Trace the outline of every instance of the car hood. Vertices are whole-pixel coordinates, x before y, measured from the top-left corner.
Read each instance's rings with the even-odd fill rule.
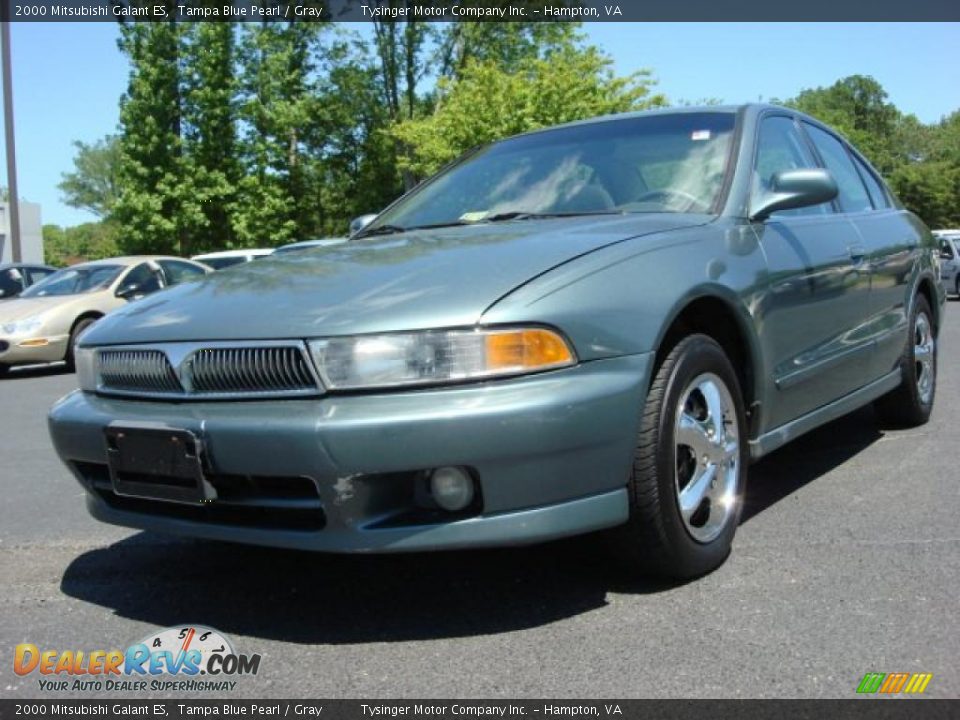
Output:
[[[82,296],[76,295],[59,296],[24,298],[14,298],[0,304],[0,325],[44,315],[68,305]]]
[[[362,238],[341,245],[276,256],[233,267],[143,299],[105,317],[84,336],[85,344],[96,344],[313,337],[474,325],[490,305],[531,279],[573,259],[625,239],[708,223],[709,215],[647,214],[518,221],[496,224],[483,224]]]

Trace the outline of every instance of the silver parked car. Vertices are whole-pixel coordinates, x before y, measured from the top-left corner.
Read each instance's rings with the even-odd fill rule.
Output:
[[[936,230],[932,232],[938,238],[940,246],[941,271],[940,272],[941,282],[946,292],[960,296],[960,230]]]

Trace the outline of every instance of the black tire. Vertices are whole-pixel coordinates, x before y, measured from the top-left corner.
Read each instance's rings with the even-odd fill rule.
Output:
[[[903,379],[901,385],[875,402],[874,407],[882,424],[898,427],[914,427],[925,424],[929,419],[934,403],[936,391],[937,359],[936,328],[932,311],[926,297],[919,295],[914,300],[909,323],[909,330],[900,363]],[[921,343],[918,333],[923,333],[922,327],[925,322],[930,334],[930,361],[925,365],[917,356],[917,350]],[[929,370],[929,391],[921,384],[923,369]]]
[[[0,364],[0,378],[4,378],[8,375],[11,367],[5,364]]]
[[[729,554],[742,508],[748,468],[748,440],[742,394],[736,374],[723,349],[711,337],[697,334],[686,337],[671,350],[657,370],[644,405],[632,469],[628,480],[630,517],[626,525],[613,529],[608,536],[616,554],[633,569],[675,579],[695,578],[717,568]],[[737,448],[729,452],[729,466],[737,470],[728,496],[734,500],[730,505],[716,505],[725,509],[715,537],[697,540],[692,533],[701,531],[683,519],[679,505],[684,451],[693,459],[692,472],[702,472],[693,452],[677,444],[676,435],[681,402],[689,410],[692,383],[704,377],[717,378],[726,386],[733,413],[725,422],[736,422]],[[710,499],[705,499],[708,514],[713,512]],[[716,477],[730,478],[728,473]]]
[[[75,345],[82,332],[95,322],[99,318],[92,318],[88,317],[82,319],[75,323],[71,331],[67,351],[64,359],[69,370],[75,370],[74,355],[74,351]]]

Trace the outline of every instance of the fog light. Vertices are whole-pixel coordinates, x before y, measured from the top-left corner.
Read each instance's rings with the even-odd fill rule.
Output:
[[[462,468],[449,466],[439,468],[433,472],[430,478],[430,492],[436,503],[443,509],[454,513],[465,508],[472,502],[474,495],[473,480],[467,471]]]

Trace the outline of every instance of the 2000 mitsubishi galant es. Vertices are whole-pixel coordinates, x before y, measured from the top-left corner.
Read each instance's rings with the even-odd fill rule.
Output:
[[[81,338],[76,360],[81,388],[54,405],[49,425],[58,453],[86,489],[89,512],[108,523],[215,539],[335,552],[443,549],[524,543],[605,529],[622,557],[645,571],[686,578],[710,571],[726,558],[738,524],[750,461],[821,424],[872,401],[886,421],[918,425],[929,418],[936,386],[936,337],[943,306],[936,242],[923,224],[900,205],[868,162],[842,138],[812,118],[779,107],[748,105],[612,116],[529,133],[479,149],[403,197],[342,245],[250,263],[153,296],[102,319]]]

